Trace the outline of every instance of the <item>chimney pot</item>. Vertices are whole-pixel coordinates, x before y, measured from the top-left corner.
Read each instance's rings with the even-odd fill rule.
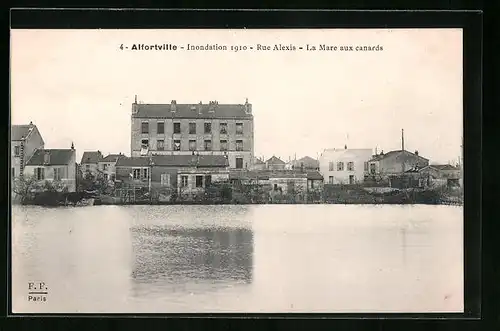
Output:
[[[418,156],[419,154],[418,149],[417,151],[416,149],[414,154]]]

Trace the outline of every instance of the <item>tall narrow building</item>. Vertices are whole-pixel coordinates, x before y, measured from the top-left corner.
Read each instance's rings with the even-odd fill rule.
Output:
[[[200,102],[196,104],[179,104],[173,99],[170,104],[152,104],[138,103],[137,98],[132,105],[131,124],[131,157],[158,155],[189,155],[193,154],[206,155],[226,155],[230,168],[250,168],[253,162],[254,150],[254,124],[251,104],[247,101],[243,104],[220,104],[216,101],[210,101],[207,105]]]

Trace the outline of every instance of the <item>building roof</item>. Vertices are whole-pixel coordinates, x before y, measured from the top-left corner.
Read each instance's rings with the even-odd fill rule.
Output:
[[[43,165],[69,165],[71,162],[73,154],[76,151],[73,149],[38,149],[32,156],[28,161],[26,165],[28,166]],[[49,154],[48,162],[46,162],[45,154]]]
[[[150,157],[149,156],[143,157],[129,157],[123,156],[119,158],[116,164],[117,167],[137,167],[150,166],[151,160],[154,164],[152,165],[170,167],[191,167],[195,166],[200,167],[227,167],[227,160],[225,156],[221,155],[157,155]]]
[[[153,161],[156,165],[163,166],[170,166],[174,167],[177,166],[182,167],[187,166],[210,167],[227,167],[227,160],[225,156],[221,155],[158,155],[153,157]]]
[[[273,156],[267,160],[266,163],[268,164],[272,164],[276,165],[281,164],[285,164],[285,162],[278,158],[279,157]]]
[[[29,134],[35,130],[37,130],[36,125],[30,124],[26,125],[12,125],[11,128],[11,141],[19,141],[23,138],[26,138]]]
[[[195,119],[199,118],[206,119],[251,119],[254,117],[250,112],[246,112],[246,108],[245,104],[220,104],[175,104],[175,111],[172,111],[172,104],[133,104],[133,106],[137,107],[137,113],[133,113],[132,117],[141,118],[182,118]],[[251,104],[248,103],[249,109],[251,109]]]
[[[121,154],[110,154],[100,160],[98,161],[101,162],[115,162],[120,158],[125,156]]]
[[[116,163],[116,167],[146,167],[150,165],[150,158],[148,157],[129,157],[125,156],[120,158],[119,158]]]
[[[306,156],[302,158],[297,160],[292,161],[292,165],[296,166],[294,167],[299,167],[303,164],[304,167],[307,168],[318,168],[319,166],[319,161],[308,156]]]
[[[383,154],[379,154],[372,157],[368,162],[379,161],[386,158],[394,156],[397,158],[400,157],[406,157],[410,156],[411,157],[416,157],[427,161],[429,160],[419,155],[417,155],[413,153],[406,150],[394,150],[396,151],[391,151],[387,153]]]
[[[318,171],[314,171],[312,172],[308,172],[307,175],[307,179],[312,180],[323,180],[324,178]]]
[[[103,159],[103,157],[100,151],[92,151],[90,152],[84,152],[82,156],[81,164],[92,163],[97,163]]]

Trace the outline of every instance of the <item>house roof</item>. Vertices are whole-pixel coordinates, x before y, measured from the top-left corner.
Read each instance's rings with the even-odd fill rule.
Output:
[[[317,171],[312,171],[314,172],[308,172],[307,175],[307,179],[312,180],[322,180],[324,179],[322,175]]]
[[[88,152],[84,152],[82,156],[81,164],[92,163],[97,163],[103,159],[103,157],[100,151],[90,151]]]
[[[266,163],[271,164],[285,164],[285,162],[278,158],[279,157],[273,156],[267,160]]]
[[[35,125],[31,124],[27,124],[29,125],[12,125],[11,128],[11,141],[20,141],[22,137],[26,138],[28,135],[30,133],[36,129],[37,129]]]
[[[300,167],[302,164],[307,168],[318,168],[319,166],[319,161],[308,156],[306,156],[302,158],[301,159],[292,161],[292,165]]]
[[[190,167],[194,166],[203,167],[227,167],[227,159],[222,155],[157,155],[150,157],[129,157],[123,156],[119,158],[116,164],[117,167],[149,166],[151,160],[155,166],[177,167]]]
[[[408,157],[408,156],[412,157],[416,157],[426,161],[428,161],[429,160],[419,155],[417,155],[413,153],[406,150],[394,150],[396,151],[391,151],[387,153],[383,154],[379,154],[372,157],[368,162],[379,161],[386,158],[394,156],[396,156],[396,158],[401,157]]]
[[[72,159],[73,153],[75,153],[75,149],[38,149],[28,161],[26,165],[28,166],[41,165],[66,165],[70,164]],[[49,158],[47,164],[45,161],[45,155],[48,154]]]
[[[227,167],[227,160],[225,156],[221,155],[158,155],[153,157],[153,161],[156,165],[163,166],[177,166],[181,167],[186,166],[213,167]]]
[[[171,104],[134,104],[137,108],[137,113],[133,114],[132,117],[139,118],[190,118],[194,119],[198,118],[209,119],[252,119],[253,115],[245,111],[245,104],[216,104],[211,112],[211,104],[175,104],[175,111],[172,111]]]
[[[119,158],[116,163],[116,167],[138,167],[143,166],[145,167],[150,165],[150,158],[148,157],[129,157],[125,156],[120,158]]]
[[[120,154],[110,154],[100,160],[99,162],[115,162],[120,158],[125,156],[121,154]]]

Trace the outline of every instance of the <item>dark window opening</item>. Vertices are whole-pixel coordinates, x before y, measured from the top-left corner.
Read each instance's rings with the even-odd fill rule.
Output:
[[[220,123],[220,134],[227,134],[227,123]]]
[[[212,145],[211,140],[205,140],[204,143],[204,150],[209,151],[213,150],[212,149]]]
[[[205,123],[204,126],[204,133],[206,134],[210,134],[211,132],[211,123]]]
[[[196,123],[189,123],[189,134],[196,134]]]
[[[196,140],[189,140],[189,150],[191,151],[195,151],[196,149]]]
[[[236,123],[236,134],[243,134],[243,123]]]
[[[223,151],[227,151],[228,149],[228,144],[227,140],[221,140],[220,143],[220,150]]]
[[[149,132],[149,123],[147,122],[142,122],[141,129],[141,133],[144,134],[148,134]]]
[[[157,150],[162,151],[164,150],[164,140],[158,140],[157,143]]]
[[[243,168],[243,158],[236,158],[236,168],[241,169]]]
[[[199,187],[203,187],[203,176],[196,176],[196,185],[197,189]]]
[[[174,123],[173,126],[174,134],[180,134],[181,132],[181,128],[180,123]]]
[[[161,122],[158,122],[157,125],[157,134],[164,134],[165,130],[164,131],[165,127],[165,123]]]
[[[236,151],[243,151],[243,141],[241,140],[236,140]]]

